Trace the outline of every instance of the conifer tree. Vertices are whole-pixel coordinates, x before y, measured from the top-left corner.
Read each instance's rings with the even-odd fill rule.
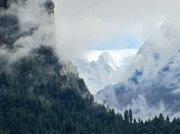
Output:
[[[168,124],[170,121],[169,116],[167,114],[166,121]]]
[[[131,125],[133,121],[132,111],[133,110],[129,109],[129,121]]]
[[[129,114],[128,110],[125,110],[124,115],[124,120],[126,125],[129,124]]]

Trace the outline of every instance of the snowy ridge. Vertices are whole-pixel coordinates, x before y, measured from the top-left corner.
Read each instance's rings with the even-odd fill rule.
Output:
[[[114,61],[110,54],[108,52],[104,52],[98,57],[100,58],[96,61],[93,61],[89,62],[88,60],[84,58],[80,58],[78,57],[73,60],[73,63],[76,65],[81,77],[84,79],[88,87],[92,94],[94,94],[98,92],[99,90],[104,88],[108,85],[114,84],[118,82],[119,80],[119,78],[114,76],[117,74],[121,74],[120,75],[124,72],[124,68],[122,67],[117,66],[117,65]]]
[[[151,38],[146,41],[135,57],[132,63],[126,72],[123,78],[119,84],[108,87],[98,92],[94,97],[101,102],[106,102],[106,105],[115,108],[120,111],[132,107],[133,110],[136,117],[143,117],[138,113],[140,113],[146,118],[152,117],[157,114],[162,113],[170,115],[171,117],[175,116],[180,115],[180,91],[179,93],[180,84],[180,33],[179,24],[172,23],[172,21],[168,21],[163,24],[160,28]]]

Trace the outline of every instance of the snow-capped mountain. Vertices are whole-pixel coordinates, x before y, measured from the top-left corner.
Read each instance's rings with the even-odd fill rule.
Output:
[[[76,65],[81,77],[84,79],[88,87],[92,94],[94,94],[98,92],[99,90],[104,88],[108,85],[110,85],[114,83],[117,83],[119,79],[117,78],[119,77],[114,77],[116,73],[117,74],[122,74],[120,73],[124,72],[124,68],[122,67],[117,66],[117,65],[114,61],[110,54],[107,52],[103,52],[99,57],[97,61],[93,61],[89,62],[87,59],[83,58],[79,58],[79,57],[74,59],[73,62]]]
[[[144,115],[145,118],[153,116],[161,112],[172,116],[176,115],[180,115],[180,37],[179,35],[180,31],[179,24],[175,24],[168,20],[168,22],[164,23],[159,29],[151,38],[146,41],[135,57],[131,65],[127,70],[122,81],[116,85],[110,86],[98,92],[95,96],[96,99],[120,111],[131,107],[136,115],[136,117],[141,117]]]

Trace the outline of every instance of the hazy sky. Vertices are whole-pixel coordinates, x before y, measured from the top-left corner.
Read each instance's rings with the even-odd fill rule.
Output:
[[[136,48],[138,49],[147,38],[152,35],[165,20],[170,16],[175,13],[180,6],[180,0],[117,0],[55,0],[56,10],[56,19],[57,39],[58,45],[61,51],[65,54],[78,54],[82,49],[99,50],[119,49]]]

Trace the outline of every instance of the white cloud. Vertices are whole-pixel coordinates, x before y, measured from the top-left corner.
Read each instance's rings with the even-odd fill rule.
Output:
[[[180,88],[177,89],[171,92],[174,94],[180,94]]]
[[[58,42],[59,48],[62,53],[65,52],[64,55],[70,55],[74,56],[80,52],[80,50],[85,49],[93,44],[97,44],[97,42],[106,42],[110,40],[115,37],[120,40],[126,36],[132,36],[136,38],[142,42],[148,37],[153,34],[162,22],[166,19],[173,14],[178,14],[180,2],[179,0],[171,0],[173,1],[165,0],[104,0],[55,0],[56,6],[56,25]],[[126,47],[126,44],[119,44],[118,48],[122,48]],[[113,44],[109,44],[110,46]]]
[[[115,62],[118,66],[127,65],[129,65],[132,59],[136,54],[138,50],[139,49],[122,49],[118,50],[94,50],[86,51],[86,52],[84,56],[88,61],[97,61],[99,57],[99,55],[105,51],[109,53],[112,57]]]
[[[6,10],[1,10],[0,15],[4,15],[3,14],[16,16],[18,20],[18,25],[20,30],[15,34],[21,33],[22,35],[14,42],[13,47],[14,47],[13,52],[5,49],[2,51],[5,51],[7,56],[9,55],[9,61],[15,61],[25,55],[29,54],[29,53],[33,48],[37,48],[42,45],[50,46],[55,47],[56,42],[55,41],[55,33],[54,28],[55,30],[54,20],[54,16],[52,13],[51,15],[46,11],[45,4],[46,1],[42,0],[33,0],[29,1],[30,0],[23,2],[11,2],[11,7]]]

